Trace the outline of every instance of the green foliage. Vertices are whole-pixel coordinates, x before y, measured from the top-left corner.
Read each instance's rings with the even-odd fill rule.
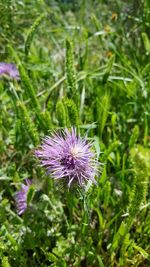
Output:
[[[143,32],[142,35],[143,40],[145,49],[147,52],[148,55],[150,52],[150,41],[146,33]]]
[[[36,94],[31,82],[23,66],[21,65],[20,64],[19,68],[21,79],[23,85],[25,89],[25,94],[30,100],[31,107],[33,108],[40,125],[42,126],[44,130],[47,130],[50,126],[50,116],[45,114],[45,116],[41,111],[40,104],[36,96]]]
[[[22,267],[37,266],[45,267],[49,266],[56,267],[106,266],[143,267],[150,266],[150,247],[149,243],[150,229],[150,196],[149,192],[150,158],[150,78],[149,47],[150,25],[150,1],[108,1],[104,1],[80,0],[26,1],[0,0],[0,7],[1,13],[0,34],[1,62],[11,62],[17,65],[20,72],[20,80],[8,79],[0,77],[0,224],[0,266]],[[69,128],[75,126],[78,132],[92,144],[100,163],[99,172],[96,177],[97,185],[87,184],[84,188],[76,190],[72,187],[68,190],[64,184],[54,180],[39,166],[39,162],[35,158],[35,151],[41,143],[44,136],[60,129]],[[24,214],[19,216],[16,210],[15,197],[16,191],[20,189],[20,184],[28,177],[34,181],[27,194],[28,208]]]
[[[131,136],[129,142],[129,147],[132,148],[136,143],[139,136],[139,129],[138,125],[135,125]]]
[[[97,110],[98,124],[99,136],[102,138],[103,131],[106,123],[109,112],[110,104],[110,97],[109,93],[106,92],[102,97],[97,99]]]
[[[35,34],[37,31],[39,26],[45,17],[45,14],[43,14],[39,16],[31,27],[27,35],[25,45],[25,60],[27,60],[31,44]]]
[[[66,97],[63,101],[64,105],[66,109],[66,113],[68,116],[70,124],[70,126],[74,126],[78,127],[79,121],[77,106],[76,105],[72,99],[68,99]]]
[[[63,99],[58,101],[56,107],[56,113],[60,128],[61,127],[65,127],[65,126],[69,127],[73,126],[78,127],[79,121],[79,119],[77,107],[73,100],[72,99],[64,98]]]
[[[8,262],[8,257],[3,257],[2,260],[2,267],[10,267],[9,260]]]
[[[125,251],[129,245],[130,241],[129,240],[129,233],[132,226],[137,215],[140,211],[142,203],[145,204],[146,202],[147,191],[150,171],[150,150],[146,149],[141,146],[138,146],[134,148],[133,147],[130,153],[130,159],[132,163],[133,167],[133,177],[134,175],[133,181],[132,190],[130,193],[130,199],[128,207],[127,206],[128,217],[123,220],[119,228],[119,229],[114,237],[112,246],[112,250],[114,250],[119,246],[120,242],[122,243],[121,252],[122,256],[125,252]]]
[[[35,190],[33,186],[30,186],[27,194],[27,204],[30,205],[30,203],[31,203],[35,193]]]
[[[69,97],[73,98],[73,99],[78,106],[79,104],[79,95],[77,89],[76,74],[75,72],[73,51],[73,44],[70,40],[66,40],[66,76],[67,80],[68,94]]]
[[[24,104],[22,103],[24,102],[18,102],[18,106],[17,104],[19,111],[19,117],[21,121],[22,119],[23,124],[23,128],[29,135],[34,145],[40,144],[39,143],[39,136],[36,128],[33,122],[30,117],[29,113],[26,108]]]
[[[103,78],[102,82],[103,82],[104,85],[106,83],[108,79],[113,66],[115,58],[114,57],[113,55],[111,58],[110,56],[110,59],[107,64]]]
[[[31,98],[31,102],[30,102],[32,107],[36,109],[37,109],[38,113],[40,110],[40,106],[38,101],[36,97],[35,91],[29,78],[23,66],[21,65],[20,64],[19,68],[21,79],[23,85],[25,89],[25,93],[27,98],[28,96],[30,100]]]
[[[60,100],[57,102],[56,109],[56,113],[60,128],[61,127],[65,127],[67,124],[67,116],[64,104],[62,100]]]
[[[129,208],[128,208],[130,216],[130,220],[135,217],[136,213],[140,210],[140,206],[142,202],[146,201],[147,190],[149,178],[150,172],[149,174],[150,168],[150,152],[149,150],[144,148],[141,146],[137,146],[137,147],[132,149],[131,152],[131,156],[130,154],[132,164],[133,164],[134,175],[133,190],[131,195],[132,195]]]

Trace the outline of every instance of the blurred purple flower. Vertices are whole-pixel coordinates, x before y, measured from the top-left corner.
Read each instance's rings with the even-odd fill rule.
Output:
[[[15,65],[11,63],[7,63],[1,62],[0,65],[0,76],[5,76],[5,75],[13,79],[18,80],[20,79],[19,72]]]
[[[94,158],[96,158],[94,151],[92,151],[92,144],[88,143],[86,139],[76,135],[76,129],[72,129],[70,133],[67,129],[61,134],[54,133],[50,138],[49,136],[45,137],[41,146],[39,150],[36,150],[35,154],[40,160],[42,166],[47,168],[47,172],[51,174],[52,178],[57,179],[64,179],[68,182],[68,187],[70,187],[71,183],[79,183],[80,186],[84,185],[86,181],[90,181],[96,184],[95,176],[98,172],[98,165],[99,167],[98,161]]]
[[[26,184],[21,184],[21,190],[17,192],[15,196],[17,211],[19,215],[20,215],[25,212],[25,211],[27,207],[27,195],[29,188],[32,183],[31,180],[27,179],[25,179]]]

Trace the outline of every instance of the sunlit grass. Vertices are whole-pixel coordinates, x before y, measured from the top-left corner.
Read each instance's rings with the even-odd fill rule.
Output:
[[[64,267],[71,266],[129,267],[133,266],[146,267],[150,265],[150,212],[149,180],[150,168],[150,66],[149,62],[150,44],[149,34],[150,30],[150,8],[148,0],[143,3],[132,1],[128,4],[121,1],[113,1],[109,4],[104,1],[27,1],[8,1],[1,0],[0,5],[2,12],[0,29],[2,33],[0,37],[1,62],[12,62],[16,65],[20,73],[20,81],[12,80],[7,76],[0,78],[0,150],[1,154],[0,161],[0,263],[1,267],[56,266]],[[84,189],[72,187],[69,191],[64,184],[52,180],[40,166],[35,156],[35,151],[40,144],[44,136],[71,126],[76,127],[78,133],[82,136],[86,137],[89,142],[93,142],[93,147],[100,162],[100,172],[96,178],[97,186],[88,184]],[[28,194],[27,199],[29,207],[23,215],[19,216],[16,209],[15,195],[26,178],[32,179],[34,185]]]

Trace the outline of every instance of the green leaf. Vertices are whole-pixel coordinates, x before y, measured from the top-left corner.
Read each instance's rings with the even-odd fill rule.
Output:
[[[32,41],[35,34],[36,33],[39,26],[45,17],[45,14],[41,14],[35,21],[33,25],[31,27],[27,35],[26,41],[25,44],[25,53],[26,61],[29,53],[29,52]]]
[[[30,203],[31,203],[35,193],[35,189],[31,184],[28,190],[27,197],[27,204],[30,205]]]
[[[106,83],[108,79],[113,66],[115,60],[115,56],[112,56],[108,62],[107,65],[103,78],[102,82],[103,82],[104,85]]]
[[[144,258],[148,259],[150,257],[148,253],[142,248],[139,246],[135,244],[132,244],[135,249],[139,252],[140,252],[140,253]]]
[[[49,252],[45,254],[45,255],[48,261],[49,260],[51,262],[57,262],[58,260],[58,258],[52,253]]]
[[[8,260],[8,257],[4,256],[2,259],[2,267],[11,267]]]
[[[148,53],[150,53],[150,41],[146,33],[144,31],[142,34],[142,37],[145,49],[147,52]]]

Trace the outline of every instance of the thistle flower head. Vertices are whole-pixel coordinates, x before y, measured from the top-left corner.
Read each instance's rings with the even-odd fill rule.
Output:
[[[19,215],[23,214],[25,211],[27,207],[27,196],[29,188],[32,183],[31,180],[27,179],[25,180],[26,184],[21,184],[21,190],[17,192],[15,196],[17,211]]]
[[[92,150],[92,144],[87,142],[86,138],[82,138],[76,134],[76,130],[72,129],[70,133],[67,129],[61,134],[55,133],[45,138],[44,139],[40,149],[35,152],[36,156],[40,159],[41,165],[46,168],[48,173],[50,174],[52,178],[57,179],[65,179],[70,187],[71,183],[79,183],[80,186],[84,185],[86,181],[90,181],[96,184],[96,180],[94,178],[97,173],[98,167],[98,163],[95,158],[95,154]]]
[[[0,65],[0,76],[7,76],[13,79],[18,80],[19,80],[20,76],[19,78],[19,73],[15,65],[11,63],[7,63],[1,62]]]

